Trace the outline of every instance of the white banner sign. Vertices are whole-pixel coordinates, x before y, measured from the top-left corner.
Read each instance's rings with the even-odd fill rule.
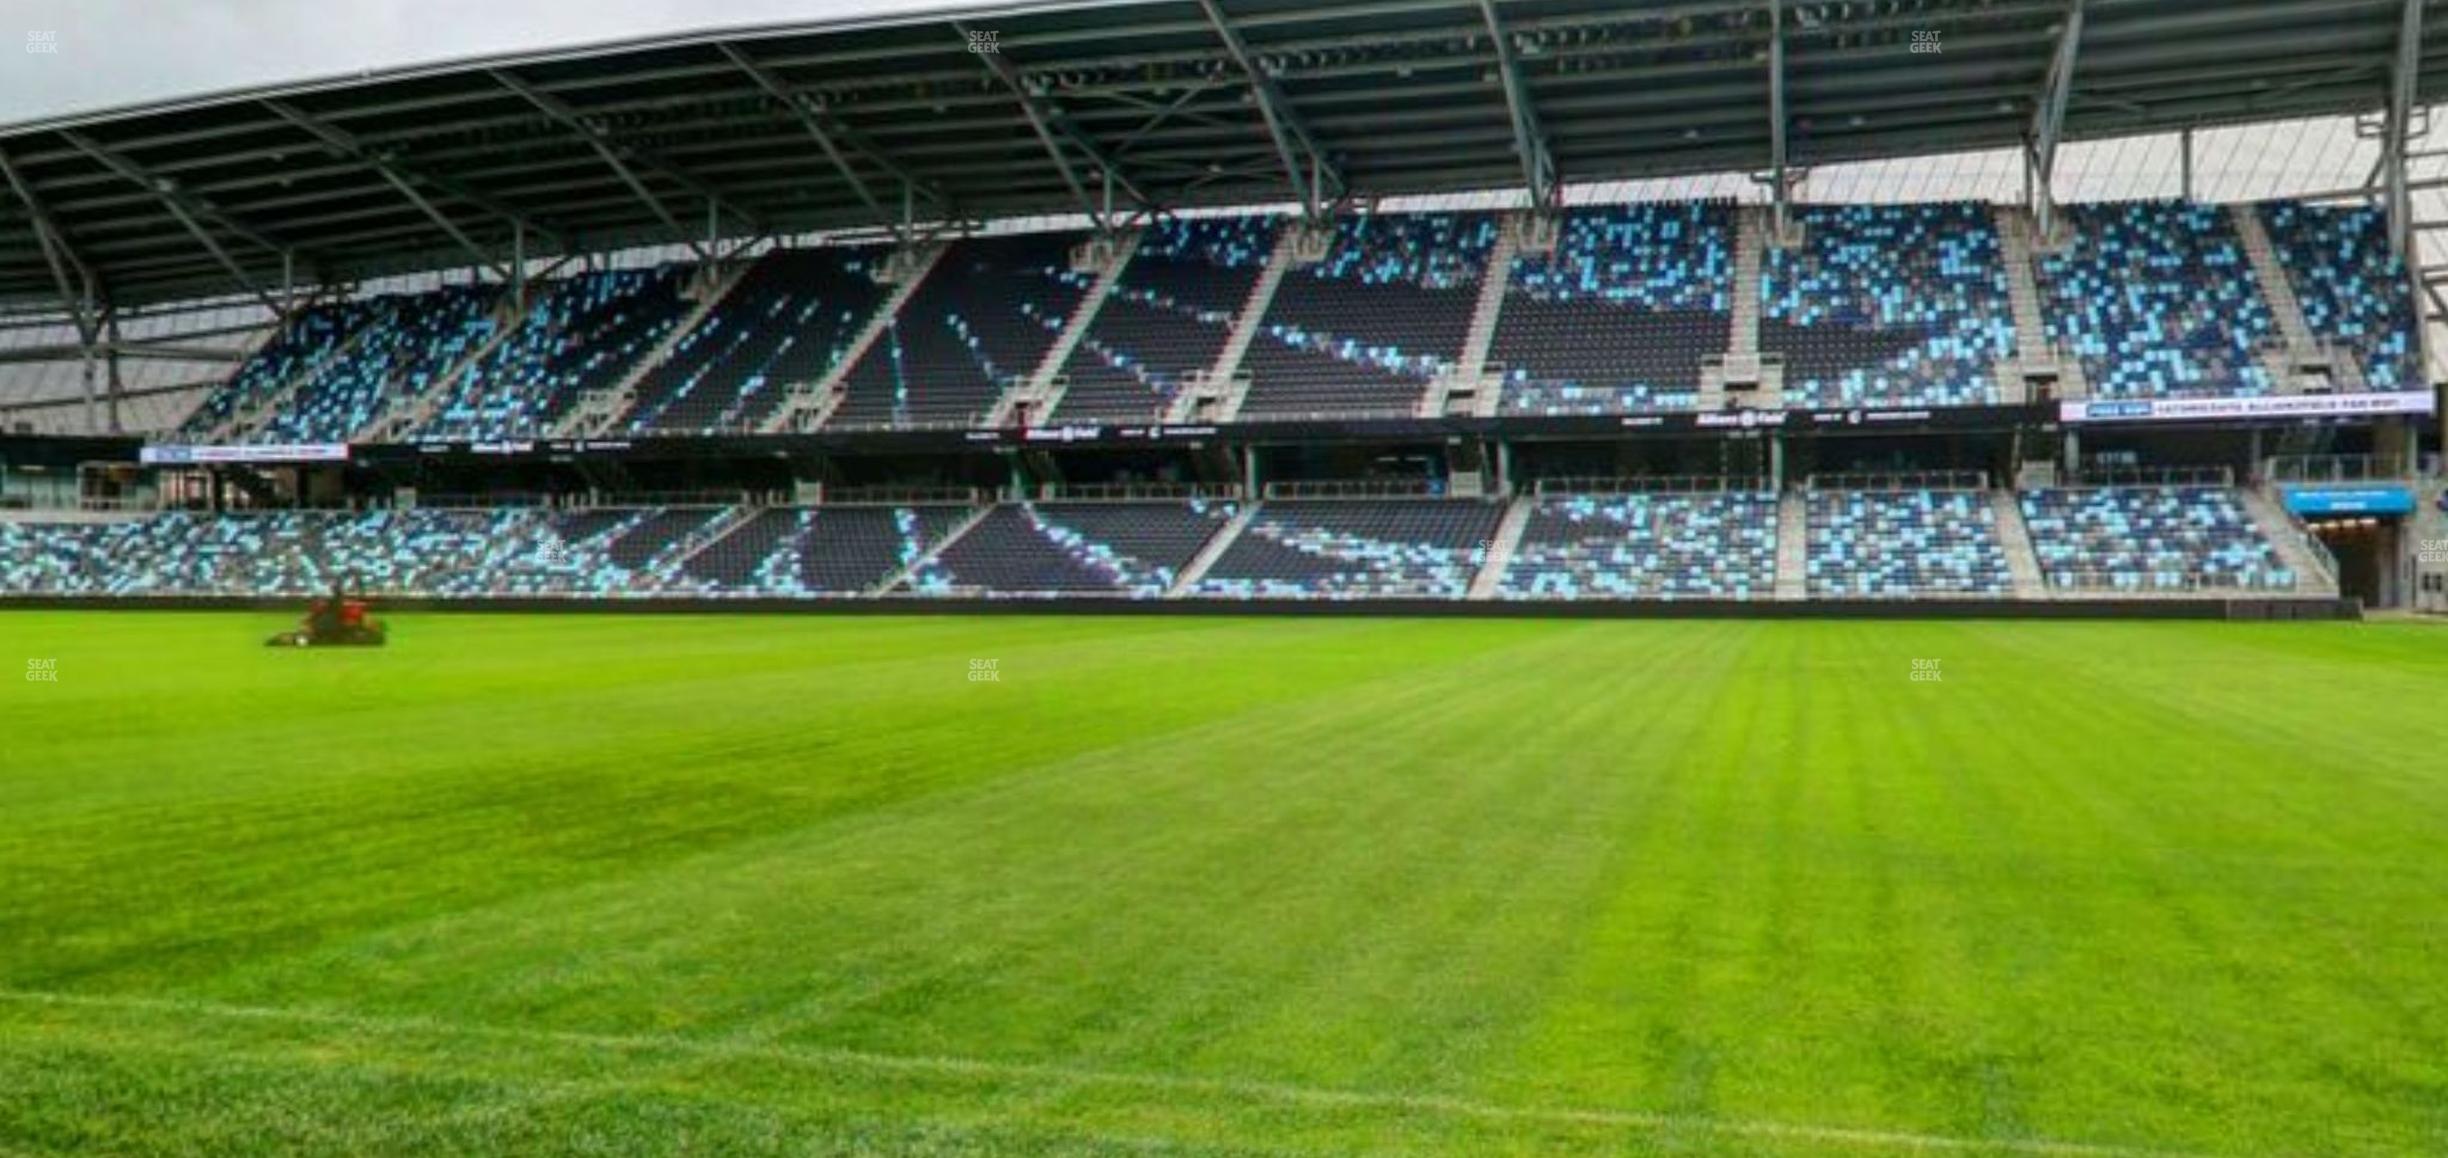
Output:
[[[2403,391],[2249,397],[2065,401],[2060,404],[2060,421],[2071,423],[2178,421],[2192,420],[2317,418],[2407,414],[2424,415],[2434,412],[2435,400],[2430,391]]]
[[[346,461],[349,457],[347,443],[280,443],[225,446],[198,446],[176,445],[146,446],[140,449],[140,462],[150,465],[266,464]]]

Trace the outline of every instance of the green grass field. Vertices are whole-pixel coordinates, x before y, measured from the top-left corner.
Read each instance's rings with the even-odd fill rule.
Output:
[[[2411,625],[1691,623],[402,616],[388,651],[297,653],[260,647],[282,615],[0,612],[0,1153],[1724,1154],[2437,1154],[2448,1151],[2448,631]],[[19,679],[26,659],[57,659],[55,683]]]

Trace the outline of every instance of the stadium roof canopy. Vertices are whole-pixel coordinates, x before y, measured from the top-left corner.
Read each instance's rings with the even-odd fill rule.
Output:
[[[1095,0],[720,31],[414,67],[37,121],[0,130],[0,306],[54,308],[86,291],[125,306],[239,292],[273,303],[283,284],[334,283],[451,266],[508,267],[512,257],[1051,213],[1128,214],[1210,205],[1296,202],[1312,208],[1365,198],[1509,187],[1548,197],[1561,182],[1750,171],[2022,145],[2045,157],[2056,142],[2299,117],[2421,108],[2448,91],[2448,29],[2417,0]]]

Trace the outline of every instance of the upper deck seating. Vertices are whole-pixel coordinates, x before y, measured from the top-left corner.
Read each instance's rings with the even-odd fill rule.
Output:
[[[1509,414],[1576,415],[1691,409],[1697,405],[1702,361],[1727,350],[1733,289],[1731,207],[1714,201],[1578,207],[1565,216],[1553,254],[1516,256],[1488,358],[1503,369],[1502,410]]]
[[[1988,206],[1966,202],[1932,204],[1801,206],[1793,211],[1803,235],[1798,246],[1768,249],[1762,258],[1760,348],[1784,357],[1784,401],[1794,407],[1989,405],[1998,402],[1995,362],[2014,353],[2015,332],[1999,238]]]
[[[370,305],[376,312],[353,343],[310,368],[287,401],[248,437],[255,442],[347,442],[400,402],[425,394],[457,363],[491,337],[496,325],[492,312],[499,288],[459,286],[377,299]]]
[[[1076,232],[971,237],[953,243],[933,265],[873,346],[866,350],[844,379],[847,392],[827,424],[834,427],[982,424],[1003,392],[1036,372],[1095,279],[1070,268],[1070,250],[1086,235]]]
[[[2072,346],[2094,397],[2142,399],[2262,395],[2274,386],[2255,353],[2274,332],[2275,324],[2229,216],[2222,207],[2180,202],[2136,202],[2063,206],[2070,239],[2063,251],[2042,257],[2038,275],[2051,337]]]
[[[871,271],[884,255],[875,248],[781,249],[762,255],[705,320],[675,343],[668,357],[643,375],[624,425],[636,433],[705,433],[754,427],[775,412],[792,385],[812,385],[825,377],[888,296],[889,288],[876,282]]]
[[[1053,411],[1055,418],[1113,421],[1147,420],[1162,415],[1190,374],[1209,369],[1223,350],[1234,322],[1268,261],[1280,222],[1273,217],[1166,219],[1149,228],[1061,370],[1069,382]]]
[[[388,312],[388,306],[368,301],[342,301],[317,304],[296,312],[281,332],[255,351],[222,388],[214,390],[181,425],[180,433],[191,436],[206,434],[230,419],[277,397],[282,389],[332,361],[360,329]]]
[[[532,300],[518,327],[462,374],[425,427],[424,437],[473,439],[544,434],[588,391],[612,386],[671,331],[691,308],[683,292],[694,266],[668,265],[648,270],[612,270],[578,275],[551,284]]]
[[[2293,202],[2268,202],[2258,208],[2312,334],[2357,359],[2366,388],[2385,392],[2423,387],[2411,284],[2405,267],[2390,248],[2384,210],[2361,206],[2316,206]]]
[[[1338,415],[1405,415],[1414,413],[1432,379],[1455,366],[1464,349],[1488,257],[1499,231],[1493,214],[1368,214],[1339,219],[1324,261],[1285,273],[1241,365],[1252,381],[1238,414],[1242,420],[1263,421]]]

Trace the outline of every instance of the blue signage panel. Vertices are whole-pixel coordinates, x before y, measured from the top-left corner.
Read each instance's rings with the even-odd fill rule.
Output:
[[[2414,511],[2415,497],[2411,488],[2399,485],[2304,488],[2290,488],[2285,492],[2286,505],[2291,512],[2301,515],[2404,515]]]

